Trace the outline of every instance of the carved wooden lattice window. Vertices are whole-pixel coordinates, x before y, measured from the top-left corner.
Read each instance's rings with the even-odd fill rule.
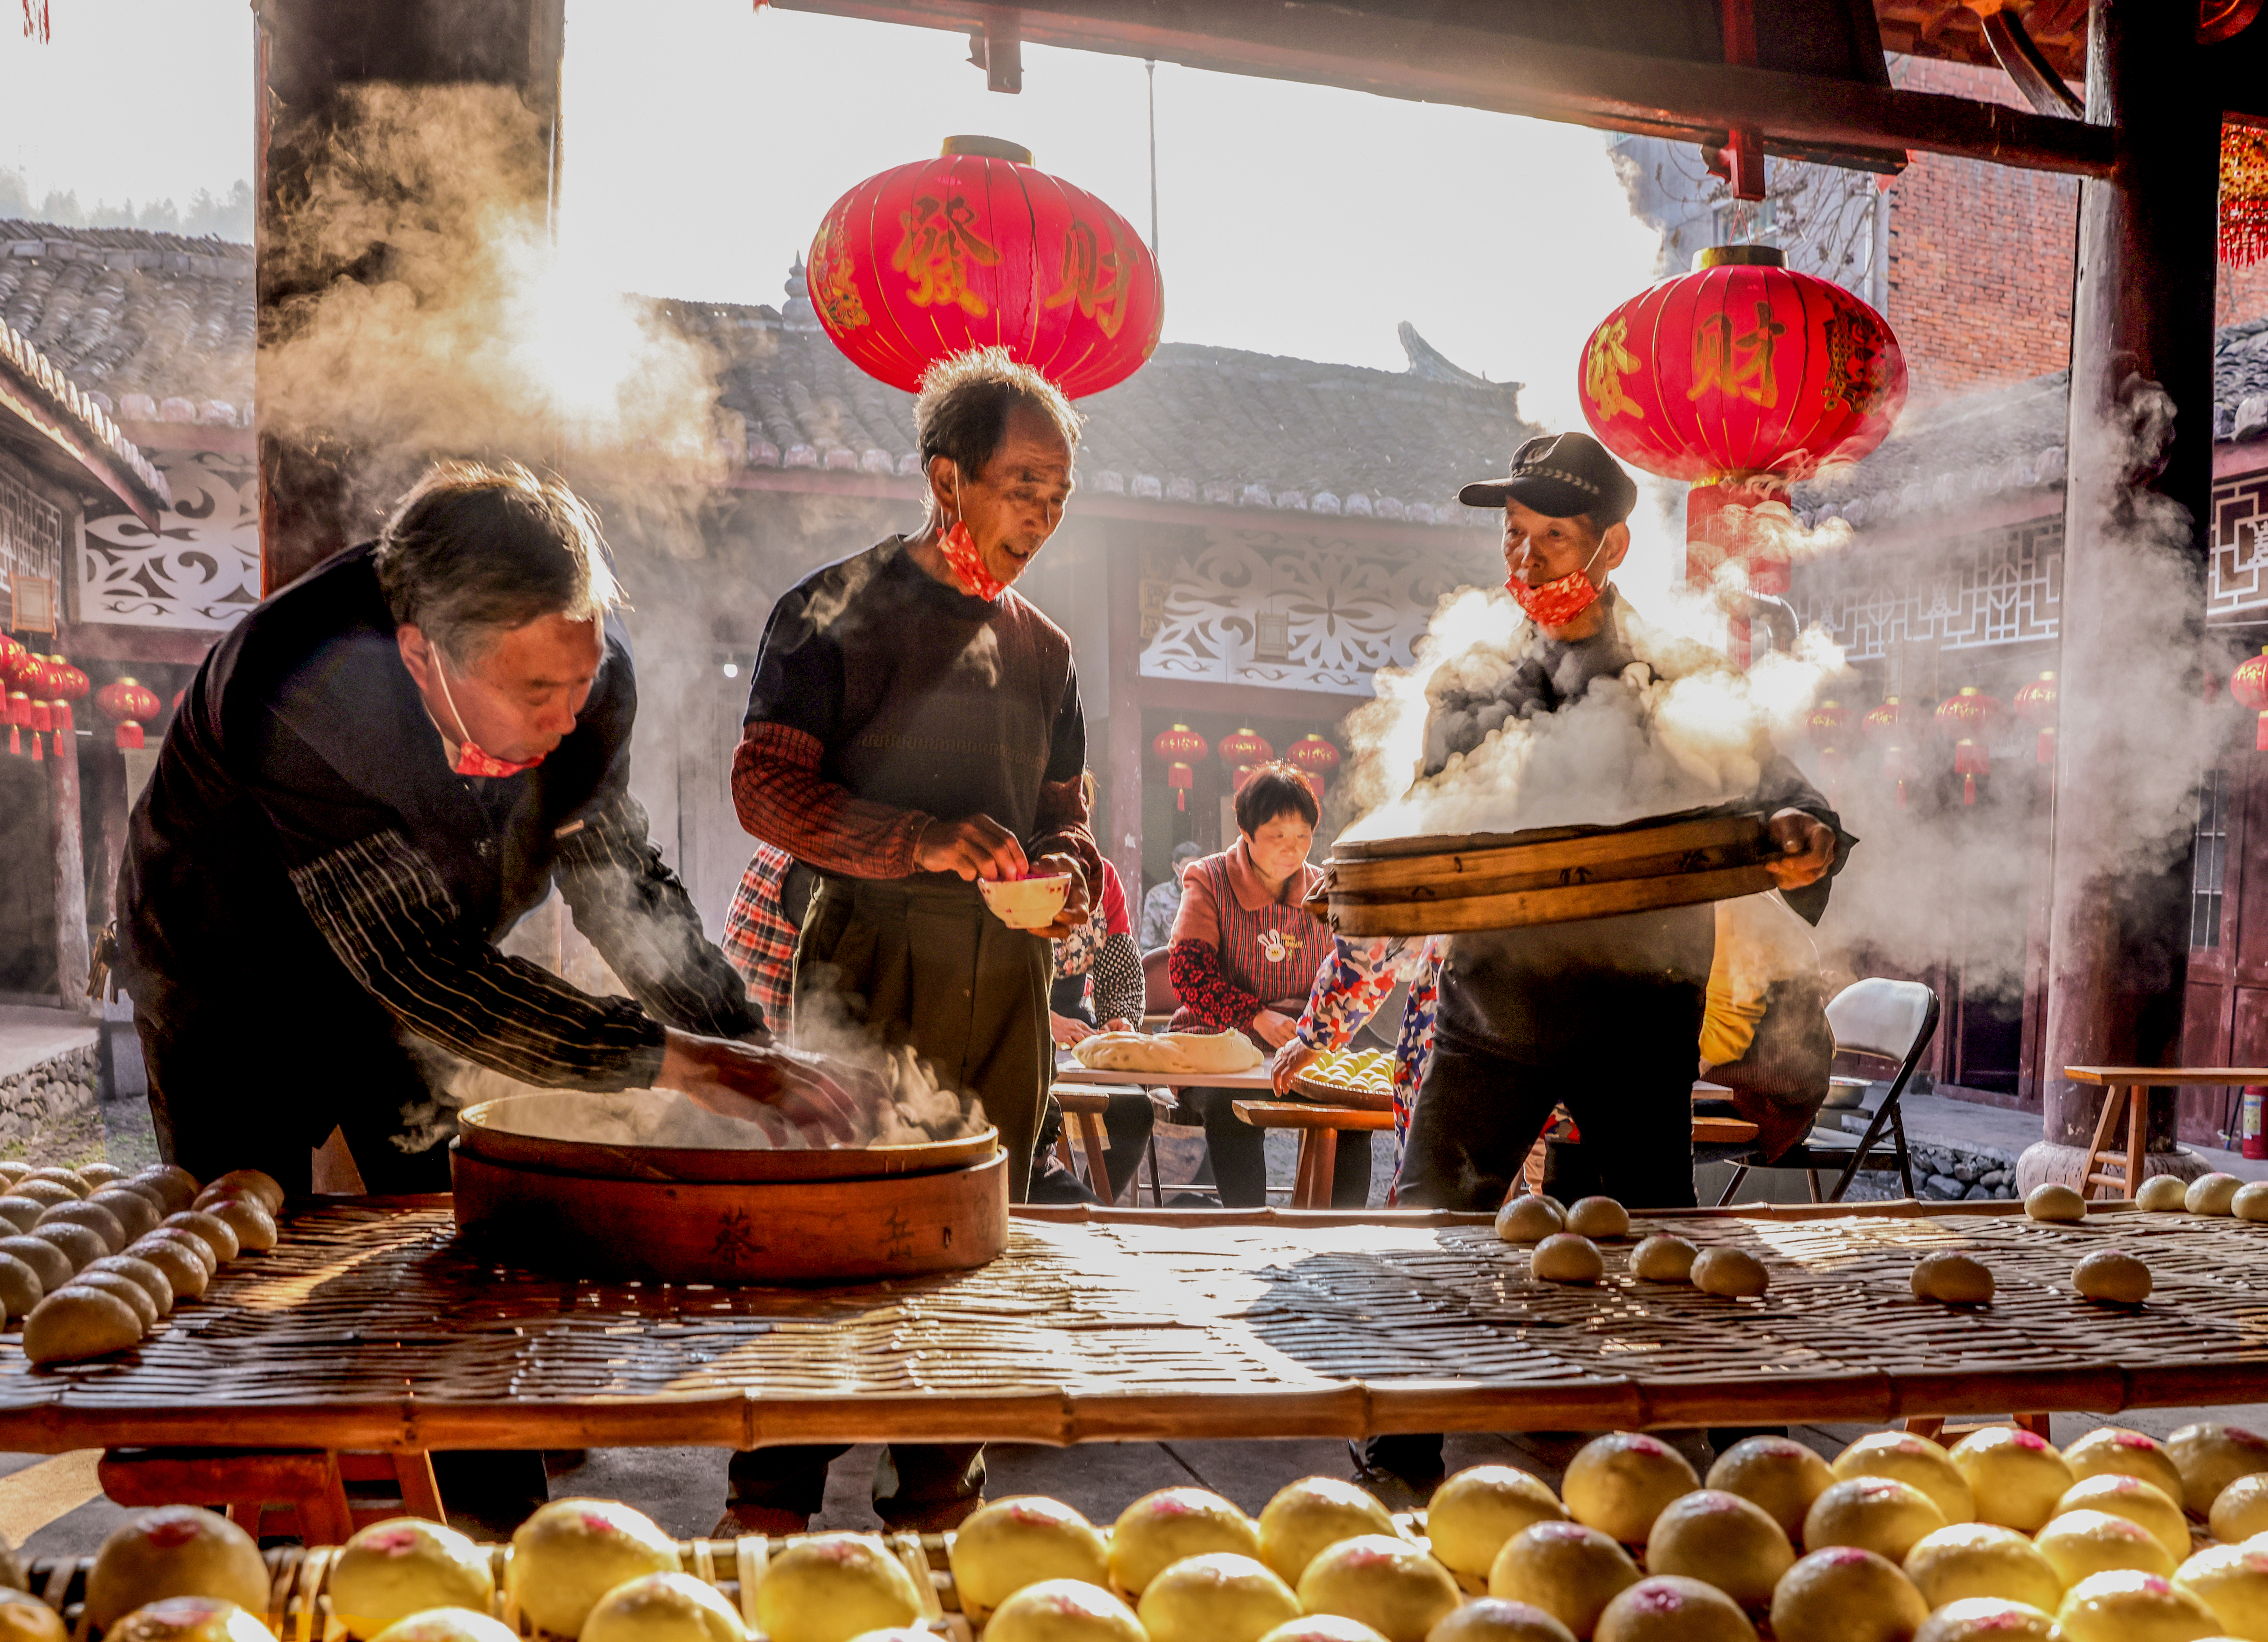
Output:
[[[2193,948],[2217,948],[2220,944],[2228,836],[2228,772],[2224,768],[2210,771],[2199,787],[2193,853],[2191,944]]]
[[[52,587],[58,582],[64,543],[63,512],[25,483],[0,471],[0,602],[9,606],[0,624],[13,624],[12,588],[18,578],[45,578]]]

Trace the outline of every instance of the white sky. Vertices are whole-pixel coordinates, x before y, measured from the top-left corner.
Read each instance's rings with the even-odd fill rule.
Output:
[[[1654,277],[1657,236],[1631,217],[1599,132],[1471,111],[1160,64],[1156,76],[1160,240],[1167,293],[1165,338],[1400,370],[1395,323],[1405,319],[1464,368],[1528,384],[1522,408],[1549,426],[1580,425],[1573,394],[1578,350],[1593,323]],[[787,269],[832,200],[865,175],[935,151],[942,136],[975,131],[1025,143],[1039,165],[1096,194],[1145,230],[1150,217],[1144,65],[1131,59],[1027,47],[1021,96],[988,93],[960,35],[755,8],[746,0],[569,0],[562,256],[580,276],[659,295],[777,305]],[[252,173],[252,28],[247,0],[52,0],[55,40],[35,46],[0,16],[0,166],[23,170],[33,194],[75,188],[82,203],[220,192]],[[1641,519],[1641,549],[1624,578],[1642,590],[1667,573],[1669,542]]]

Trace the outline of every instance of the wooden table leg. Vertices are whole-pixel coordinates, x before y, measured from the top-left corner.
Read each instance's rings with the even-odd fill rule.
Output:
[[[1338,1130],[1325,1129],[1317,1131],[1316,1161],[1310,1185],[1311,1201],[1307,1206],[1318,1210],[1328,1210],[1332,1206]]]
[[[416,1449],[394,1454],[395,1473],[406,1513],[446,1525],[446,1517],[429,1450]]]
[[[2083,1197],[2093,1197],[2097,1184],[2117,1187],[2116,1180],[2098,1179],[2100,1161],[2118,1129],[2119,1119],[2125,1105],[2128,1090],[2124,1085],[2106,1086],[2103,1106],[2099,1115],[2084,1167],[2080,1190]]]
[[[1314,1160],[1317,1154],[1316,1140],[1319,1131],[1306,1129],[1300,1133],[1292,1206],[1297,1210],[1311,1207]]]
[[[2143,1177],[2146,1157],[2147,1125],[2149,1111],[2149,1093],[2146,1086],[2130,1089],[2127,1106],[2127,1144],[2124,1196],[2129,1201],[2134,1197]]]
[[[1079,1123],[1082,1143],[1088,1164],[1091,1188],[1105,1205],[1116,1203],[1116,1191],[1110,1180],[1105,1159],[1103,1120],[1091,1114],[1079,1114],[1073,1121]]]

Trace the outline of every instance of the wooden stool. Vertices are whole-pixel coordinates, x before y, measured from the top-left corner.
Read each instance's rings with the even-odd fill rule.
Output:
[[[215,1506],[253,1535],[294,1535],[308,1546],[342,1544],[359,1527],[405,1514],[446,1521],[430,1456],[424,1450],[382,1454],[311,1449],[281,1450],[169,1447],[109,1449],[97,1466],[104,1494],[119,1506],[148,1506],[188,1502]],[[351,1481],[394,1483],[399,1498],[373,1497],[350,1501],[345,1485]]]
[[[1904,1431],[1942,1442],[1946,1447],[1977,1431],[1989,1428],[1992,1422],[1975,1422],[1949,1427],[1946,1417],[1926,1416],[1907,1416],[1903,1422]],[[2017,1413],[2010,1417],[2015,1427],[2038,1436],[2043,1440],[2050,1440],[2050,1415],[2043,1413]]]
[[[1395,1118],[1392,1111],[1324,1105],[1305,1101],[1237,1101],[1233,1103],[1233,1113],[1242,1121],[1256,1128],[1297,1130],[1300,1135],[1292,1208],[1325,1210],[1330,1209],[1337,1134],[1344,1130],[1369,1131],[1391,1130]]]
[[[1116,1203],[1116,1191],[1110,1181],[1105,1160],[1106,1142],[1104,1118],[1112,1095],[1108,1090],[1058,1084],[1050,1089],[1064,1115],[1064,1127],[1058,1139],[1058,1153],[1066,1168],[1071,1167],[1071,1137],[1077,1131],[1088,1164],[1091,1188],[1105,1205]]]

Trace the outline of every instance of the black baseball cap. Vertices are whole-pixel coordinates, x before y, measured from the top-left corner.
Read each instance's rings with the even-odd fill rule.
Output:
[[[1506,477],[1466,484],[1458,497],[1468,506],[1501,508],[1508,497],[1541,514],[1559,519],[1587,513],[1601,529],[1626,519],[1635,507],[1638,493],[1635,482],[1597,440],[1587,433],[1571,432],[1532,438],[1514,452],[1510,472]]]

